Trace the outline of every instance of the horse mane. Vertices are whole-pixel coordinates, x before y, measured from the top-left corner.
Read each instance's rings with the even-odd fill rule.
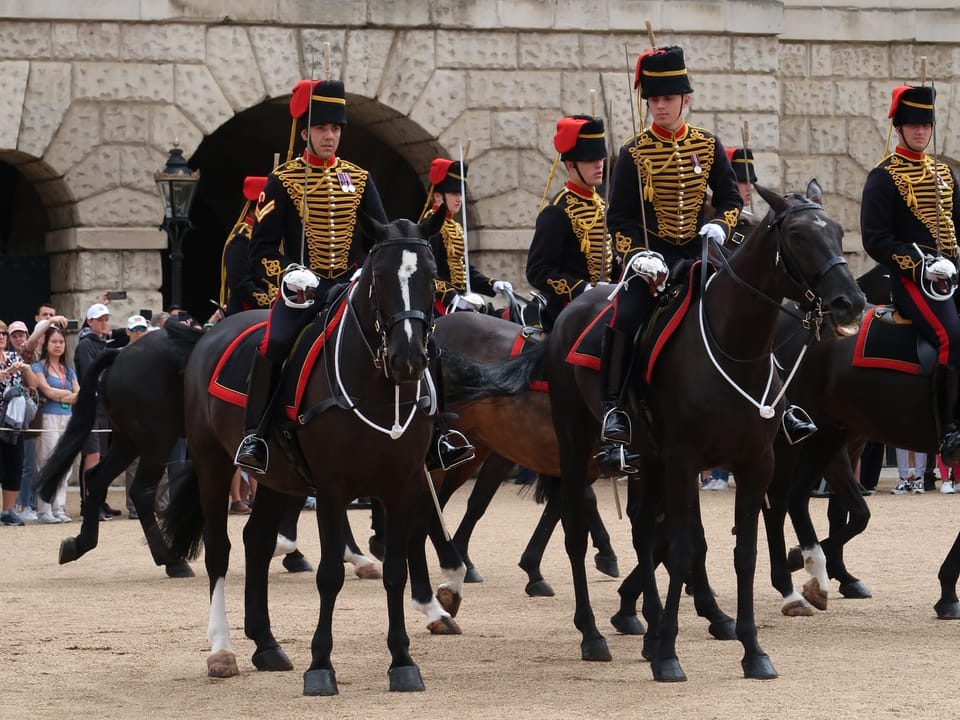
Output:
[[[449,402],[467,402],[494,396],[510,396],[529,391],[530,384],[542,374],[546,348],[546,343],[539,343],[528,351],[515,358],[497,363],[477,363],[454,351],[447,349],[443,351],[441,364],[444,381],[444,395]]]
[[[184,361],[199,341],[204,335],[203,331],[181,323],[170,323],[164,325],[163,329],[171,340],[174,347],[183,354]]]

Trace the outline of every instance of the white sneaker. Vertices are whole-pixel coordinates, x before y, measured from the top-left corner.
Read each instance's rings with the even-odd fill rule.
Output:
[[[956,492],[955,485],[953,480],[943,480],[940,485],[939,490],[941,494],[955,494]]]
[[[703,485],[703,490],[710,491],[722,491],[727,489],[728,487],[727,481],[719,478],[713,478]]]
[[[890,490],[891,494],[899,495],[908,494],[910,493],[913,486],[913,482],[904,478],[900,478],[898,482],[893,489]]]
[[[925,494],[925,487],[923,478],[921,477],[913,481],[912,486],[912,490],[913,494]]]
[[[34,522],[38,521],[38,514],[32,507],[26,506],[21,509],[18,509],[17,512],[23,521],[27,522]]]
[[[38,515],[38,522],[42,524],[59,524],[61,521],[57,518],[50,512],[43,512]]]
[[[72,518],[61,508],[53,513],[56,518],[62,523],[67,523],[72,522]]]

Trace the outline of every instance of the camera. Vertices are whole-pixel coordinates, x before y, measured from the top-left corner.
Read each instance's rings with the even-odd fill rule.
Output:
[[[110,300],[121,300],[127,298],[127,292],[123,290],[114,290],[106,292],[106,298]]]
[[[65,329],[69,331],[75,331],[79,329],[79,324],[77,320],[70,319],[72,320],[67,320],[66,328]]]
[[[152,309],[140,309],[139,314],[147,320],[152,322]]]

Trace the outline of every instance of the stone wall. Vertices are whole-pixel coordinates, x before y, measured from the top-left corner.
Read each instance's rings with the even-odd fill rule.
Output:
[[[54,290],[61,308],[76,315],[97,289],[121,285],[130,291],[129,309],[159,306],[159,253],[167,239],[156,227],[162,211],[151,173],[163,166],[172,139],[177,138],[187,155],[236,113],[287,93],[297,79],[317,73],[324,41],[331,44],[332,75],[342,77],[364,124],[395,147],[423,177],[438,142],[449,153],[471,140],[471,248],[473,261],[491,274],[522,284],[525,253],[551,161],[553,125],[561,114],[590,111],[593,89],[597,113],[608,117],[610,138],[618,145],[632,133],[630,76],[637,53],[649,45],[643,22],[650,18],[660,44],[682,44],[695,89],[691,121],[713,129],[729,144],[738,144],[746,120],[762,183],[800,190],[815,175],[825,188],[830,211],[847,227],[846,251],[858,255],[858,197],[866,172],[883,154],[890,87],[918,79],[920,54],[928,56],[928,72],[939,90],[939,153],[958,157],[960,42],[950,31],[960,20],[960,12],[945,0],[876,3],[863,0],[836,2],[745,0],[660,1],[628,0],[361,0],[330,2],[305,0],[144,0],[134,3],[45,2],[35,8],[16,0],[0,0],[0,160],[16,166],[37,188],[50,219],[46,250],[54,255]]]

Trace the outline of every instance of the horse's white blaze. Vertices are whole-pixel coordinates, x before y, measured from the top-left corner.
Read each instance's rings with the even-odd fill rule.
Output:
[[[440,619],[450,617],[449,613],[442,607],[436,597],[433,597],[428,603],[421,603],[412,599],[412,604],[415,610],[424,615],[427,619],[428,624]]]
[[[446,569],[442,570],[445,580],[439,587],[442,588],[449,588],[457,595],[463,595],[463,589],[466,570],[466,566],[462,564],[457,568],[452,570]]]
[[[827,223],[822,217],[818,216],[813,220],[814,224],[820,227],[826,227]]]
[[[398,277],[405,311],[411,310],[410,280],[417,269],[417,255],[414,251],[404,250],[402,252],[401,262],[398,272]],[[413,340],[412,324],[410,320],[406,319],[403,323],[403,327],[409,342]]]
[[[829,581],[827,576],[826,567],[825,555],[819,543],[808,549],[802,549],[805,568],[810,575],[818,580],[821,588],[825,590],[829,587]]]
[[[225,607],[225,594],[224,590],[225,578],[221,576],[216,581],[210,600],[209,618],[207,635],[211,650],[211,654],[221,651],[233,653]]]

